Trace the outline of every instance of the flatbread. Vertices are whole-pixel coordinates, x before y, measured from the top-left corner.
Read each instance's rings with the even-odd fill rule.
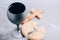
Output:
[[[45,29],[42,27],[37,27],[35,26],[36,31],[30,34],[29,37],[30,40],[42,40],[44,37],[45,33]]]
[[[25,36],[29,35],[27,34],[33,31],[34,29],[34,25],[35,27],[36,23],[32,21],[30,21],[26,22],[26,23],[22,25],[22,32],[24,36]]]

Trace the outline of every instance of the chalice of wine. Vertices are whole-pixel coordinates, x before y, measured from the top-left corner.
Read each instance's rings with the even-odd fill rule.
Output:
[[[12,33],[12,35],[13,37],[18,38],[20,38],[20,34],[19,36],[20,32],[18,32],[22,29],[18,27],[20,26],[19,25],[23,20],[24,19],[23,15],[24,17],[23,12],[24,12],[26,8],[24,4],[19,2],[15,2],[10,5],[9,6],[7,12],[7,16],[10,21],[11,22],[16,25],[17,25],[17,27],[16,31]],[[13,36],[13,35],[14,35],[15,36]]]

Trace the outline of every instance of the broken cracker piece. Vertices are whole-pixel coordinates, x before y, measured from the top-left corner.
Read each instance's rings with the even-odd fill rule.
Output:
[[[28,35],[30,40],[43,40],[45,33],[46,33],[44,28],[43,27],[39,27],[35,26],[34,29],[35,27],[35,32],[32,32],[32,33]]]
[[[35,17],[39,19],[43,16],[41,16],[42,11],[41,10],[37,10],[37,11],[34,9],[33,9],[29,12],[32,14],[27,17],[26,18],[22,23],[23,24],[27,22],[33,18]]]
[[[26,36],[31,32],[34,30],[34,25],[35,27],[36,23],[31,21],[30,21],[26,22],[26,23],[22,25],[22,32],[24,36]]]

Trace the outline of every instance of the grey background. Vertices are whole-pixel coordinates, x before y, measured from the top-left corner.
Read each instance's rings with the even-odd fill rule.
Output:
[[[13,38],[10,35],[11,32],[12,32],[12,30],[14,30],[16,28],[16,25],[13,24],[13,23],[10,22],[7,17],[7,9],[8,9],[8,7],[10,4],[14,2],[21,2],[21,3],[24,3],[26,5],[26,11],[24,12],[25,15],[24,15],[25,17],[29,14],[29,10],[31,10],[31,8],[42,9],[43,10],[43,18],[41,20],[39,20],[35,18],[33,19],[33,21],[37,22],[39,27],[40,25],[43,26],[46,29],[46,34],[45,34],[44,40],[60,40],[60,0],[0,0],[0,40],[23,40],[23,39],[15,39]],[[25,40],[25,39],[24,39]]]

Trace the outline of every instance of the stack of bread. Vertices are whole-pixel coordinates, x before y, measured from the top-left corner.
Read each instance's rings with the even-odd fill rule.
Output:
[[[41,10],[37,10],[33,9],[31,12],[32,14],[25,19],[22,23],[22,30],[21,30],[23,35],[26,37],[27,35],[28,37],[28,39],[31,40],[43,40],[45,33],[45,29],[44,28],[40,26],[41,27],[35,26],[38,24],[30,20],[35,17],[39,19],[40,18],[42,18],[38,15],[41,15]]]

